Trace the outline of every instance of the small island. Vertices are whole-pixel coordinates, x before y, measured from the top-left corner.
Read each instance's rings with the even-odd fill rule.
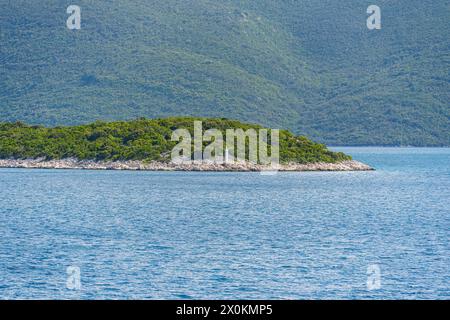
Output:
[[[194,132],[194,121],[201,121],[204,130],[215,129],[224,131],[228,129],[257,130],[264,128],[258,125],[243,123],[235,120],[185,117],[174,117],[161,119],[148,119],[142,118],[129,121],[103,122],[99,121],[87,125],[48,127],[18,123],[0,123],[0,168],[80,169],[95,170],[135,170],[168,171],[262,171],[271,169],[264,165],[252,163],[248,161],[231,163],[175,163],[171,161],[171,151],[178,143],[171,139],[174,130],[183,129]],[[354,160],[345,153],[329,151],[325,145],[316,143],[303,136],[297,136],[286,130],[279,130],[279,165],[276,171],[364,171],[373,170],[370,166]]]

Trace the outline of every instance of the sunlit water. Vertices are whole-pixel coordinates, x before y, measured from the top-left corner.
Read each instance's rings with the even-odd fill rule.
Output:
[[[165,299],[246,299],[369,298],[384,299],[403,298],[450,299],[450,149],[339,148],[378,169],[374,172],[332,173],[283,173],[273,176],[264,176],[257,173],[181,173],[0,169],[0,298],[77,299]],[[80,267],[81,290],[72,290],[67,287],[67,267]],[[380,289],[369,290],[367,283],[373,275],[366,272],[373,264],[380,268]]]

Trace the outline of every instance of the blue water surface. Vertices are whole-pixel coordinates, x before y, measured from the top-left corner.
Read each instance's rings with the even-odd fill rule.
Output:
[[[280,173],[273,176],[254,173],[140,172],[55,170],[0,169],[0,299],[313,299],[413,299],[450,299],[450,149],[382,148],[335,148],[375,167],[375,172],[338,172]],[[68,282],[67,267],[79,268],[81,287],[76,291]],[[380,269],[378,289],[373,285],[373,265]]]

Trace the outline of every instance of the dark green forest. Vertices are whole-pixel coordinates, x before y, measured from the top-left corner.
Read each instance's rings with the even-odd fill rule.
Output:
[[[264,0],[176,0],[154,1],[43,0],[37,1],[0,1],[0,121],[52,126],[88,124],[97,120],[110,121],[179,116],[230,118],[274,128],[286,128],[299,135],[305,135],[316,141],[333,145],[379,145],[450,146],[450,53],[449,2],[445,0],[354,1]],[[82,30],[68,30],[66,26],[66,9],[71,3],[82,7]],[[375,3],[382,9],[382,30],[370,30],[366,27],[367,7]]]

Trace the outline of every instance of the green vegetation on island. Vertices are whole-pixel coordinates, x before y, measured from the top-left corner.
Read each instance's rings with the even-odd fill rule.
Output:
[[[105,122],[97,122],[86,125],[50,128],[41,126],[31,126],[20,122],[12,123],[0,123],[0,159],[33,159],[44,158],[48,160],[55,159],[75,158],[79,160],[116,161],[120,160],[169,161],[171,151],[178,141],[171,141],[172,132],[177,129],[188,129],[193,135],[194,120],[202,121],[203,130],[216,129],[224,132],[228,129],[262,129],[260,125],[246,124],[235,120],[180,117],[178,118],[150,119],[141,118],[133,121]],[[334,163],[352,159],[351,157],[339,152],[333,152],[329,150],[322,144],[315,143],[303,136],[296,136],[287,130],[280,130],[280,163],[315,163],[319,162]]]

